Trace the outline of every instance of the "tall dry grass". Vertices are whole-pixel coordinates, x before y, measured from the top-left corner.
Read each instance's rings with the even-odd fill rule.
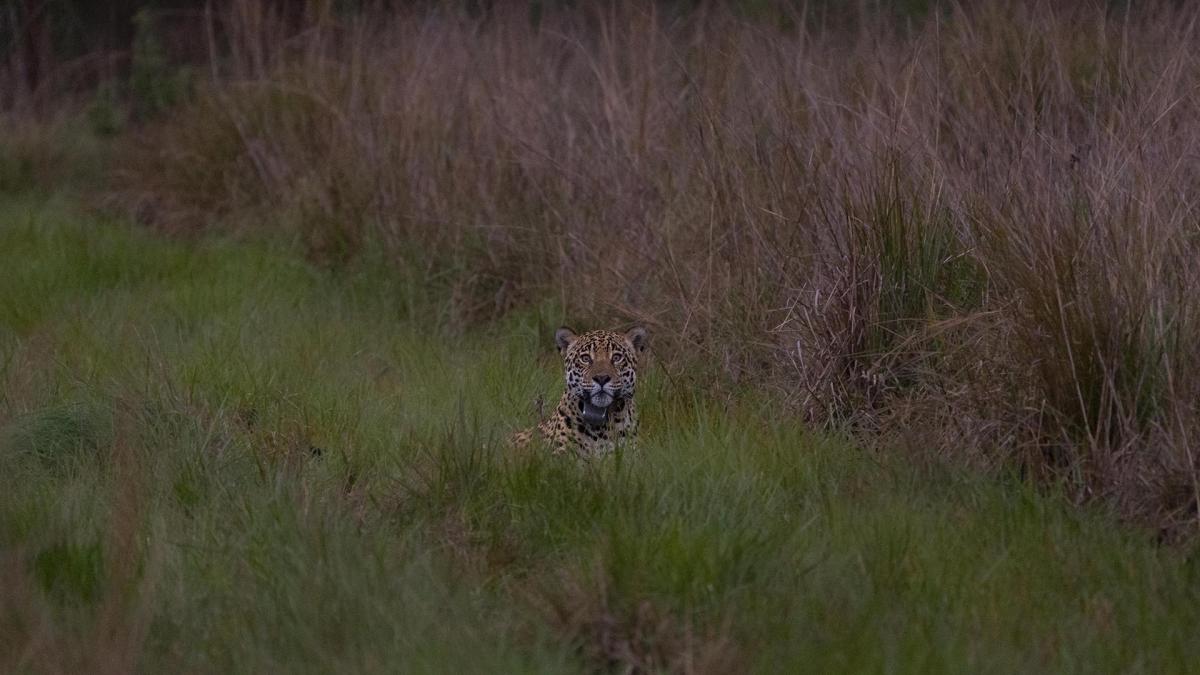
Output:
[[[682,13],[631,2],[532,15],[524,6],[501,5],[479,18],[436,9],[337,16],[313,10],[298,33],[261,3],[241,2],[210,23],[211,78],[198,99],[130,144],[114,177],[116,199],[157,224],[184,229],[225,222],[292,233],[318,262],[336,263],[367,252],[388,257],[397,273],[444,287],[453,321],[472,322],[550,296],[583,323],[634,320],[650,325],[672,378],[701,387],[718,381],[769,386],[814,423],[839,425],[1060,479],[1080,496],[1105,496],[1132,513],[1173,526],[1197,520],[1196,407],[1200,389],[1197,181],[1200,9],[1154,2],[1119,11],[1098,4],[997,1],[965,4],[903,24],[867,12],[836,23],[821,13],[776,9],[750,17],[710,5]]]

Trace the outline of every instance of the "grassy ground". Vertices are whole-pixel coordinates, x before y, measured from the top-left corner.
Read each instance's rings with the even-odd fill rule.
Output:
[[[444,330],[422,294],[363,268],[334,277],[271,245],[220,240],[174,241],[75,212],[69,201],[8,198],[0,209],[0,650],[0,671],[370,672],[577,672],[581,670],[991,672],[1179,672],[1195,670],[1200,642],[1200,561],[1183,550],[1156,547],[1146,536],[1018,483],[981,478],[920,458],[873,454],[777,420],[752,400],[717,400],[650,369],[643,388],[645,437],[641,451],[589,466],[539,455],[514,457],[498,440],[532,418],[535,395],[556,396],[557,371],[549,337],[558,312],[548,307],[457,335]]]

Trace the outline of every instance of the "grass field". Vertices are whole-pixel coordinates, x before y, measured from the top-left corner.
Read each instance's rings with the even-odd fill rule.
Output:
[[[650,366],[642,389],[644,438],[641,450],[591,465],[504,449],[503,435],[532,420],[535,396],[555,397],[559,375],[549,336],[560,314],[550,305],[467,331],[450,331],[425,289],[395,282],[366,262],[333,273],[308,266],[282,244],[232,240],[220,235],[176,241],[85,213],[70,198],[7,197],[0,208],[0,669],[6,672],[656,672],[1185,672],[1200,669],[1200,562],[1184,548],[1156,546],[1150,536],[1015,479],[981,477],[924,456],[869,452],[780,420],[755,395],[716,397]]]
[[[436,321],[457,328],[515,317],[552,299],[551,316],[596,325],[638,322],[654,333],[661,365],[711,389],[755,387],[814,428],[853,429],[877,446],[914,445],[962,462],[1022,472],[1174,538],[1192,537],[1200,524],[1200,349],[1200,255],[1195,196],[1200,190],[1200,6],[1194,3],[1015,0],[963,2],[619,2],[401,3],[315,3],[303,18],[258,0],[229,0],[224,11],[147,17],[127,75],[85,102],[89,126],[115,141],[99,186],[100,201],[160,230],[195,233],[212,228],[294,239],[296,255],[333,270],[371,258],[394,279],[434,277],[444,293]],[[56,168],[52,129],[41,119],[0,139],[28,157],[6,173],[43,185]],[[190,40],[206,57],[176,67],[155,49]]]

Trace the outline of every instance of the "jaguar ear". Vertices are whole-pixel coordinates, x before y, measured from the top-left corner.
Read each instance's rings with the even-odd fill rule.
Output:
[[[560,353],[565,351],[577,338],[577,334],[570,327],[562,326],[555,331],[555,341],[557,348]]]
[[[637,326],[626,332],[626,337],[633,347],[639,352],[643,351],[647,345],[648,338],[646,329],[640,326]]]

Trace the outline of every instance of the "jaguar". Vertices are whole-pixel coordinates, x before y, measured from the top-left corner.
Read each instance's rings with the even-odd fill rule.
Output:
[[[639,358],[647,347],[647,331],[639,326],[626,331],[594,330],[579,334],[565,325],[556,330],[554,337],[557,348],[563,360],[565,388],[551,415],[532,428],[517,432],[512,438],[513,445],[519,448],[528,446],[537,436],[544,439],[555,454],[573,454],[582,458],[599,457],[612,452],[618,447],[631,447],[635,445],[638,431],[638,413],[634,398],[637,382]]]

